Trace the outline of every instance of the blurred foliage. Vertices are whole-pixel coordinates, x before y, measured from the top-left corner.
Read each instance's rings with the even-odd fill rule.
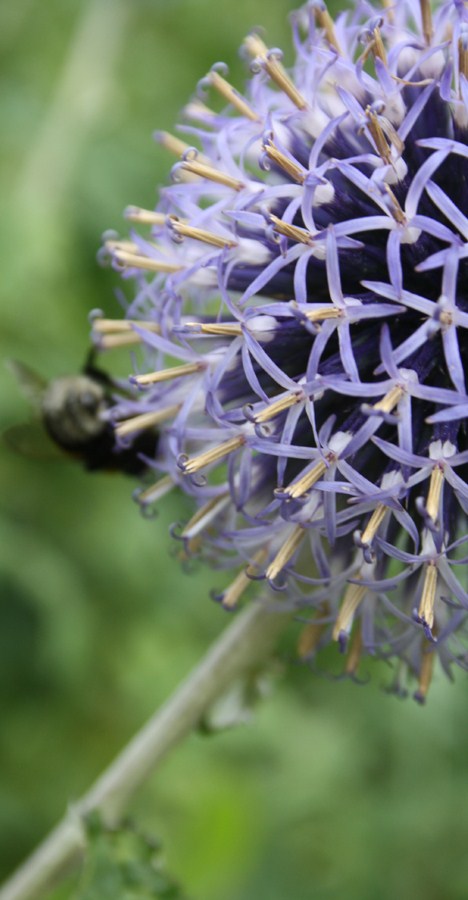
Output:
[[[73,894],[72,900],[158,900],[188,900],[180,887],[165,870],[160,844],[148,835],[142,833],[130,822],[124,822],[121,827],[112,829],[104,827],[95,813],[90,818],[87,824],[88,851],[77,889]]]
[[[177,750],[134,801],[131,812],[141,828],[162,838],[169,866],[193,898],[204,900],[285,900],[342,900],[461,900],[466,897],[466,843],[468,835],[466,677],[461,673],[453,686],[438,672],[425,709],[386,695],[380,688],[393,674],[383,666],[374,669],[372,683],[364,687],[325,678],[293,663],[296,634],[293,626],[281,650],[285,674],[271,697],[262,704],[254,725],[206,737],[196,734]],[[132,482],[120,476],[87,475],[74,465],[14,456],[4,445],[0,451],[0,703],[0,872],[2,877],[23,858],[172,690],[229,620],[208,598],[209,588],[222,586],[222,578],[199,567],[186,575],[173,555],[169,524],[186,516],[186,502],[180,498],[165,502],[155,522],[143,521],[131,501]],[[96,266],[95,256],[102,230],[121,227],[121,211],[129,202],[150,206],[172,160],[150,140],[153,128],[171,128],[181,107],[214,60],[225,59],[237,84],[245,77],[236,48],[253,24],[264,23],[270,44],[288,46],[284,24],[292,1],[238,0],[233,5],[200,0],[18,0],[0,6],[0,45],[3,61],[0,99],[2,192],[1,356],[19,358],[49,377],[79,369],[86,353],[89,308],[102,306],[110,316],[117,311],[115,275]],[[0,376],[0,427],[27,419],[28,409],[6,369]],[[74,878],[53,893],[53,900],[72,897],[79,882]]]

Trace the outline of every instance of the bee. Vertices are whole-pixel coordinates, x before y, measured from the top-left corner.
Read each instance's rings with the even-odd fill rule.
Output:
[[[94,366],[92,353],[80,373],[56,378],[48,382],[26,365],[15,360],[8,360],[8,366],[13,373],[23,393],[30,403],[35,414],[35,421],[22,425],[12,426],[5,434],[7,442],[23,455],[41,457],[50,456],[50,452],[44,449],[47,444],[58,449],[63,455],[81,462],[87,471],[112,470],[135,476],[141,475],[147,467],[140,454],[154,455],[157,439],[155,431],[145,431],[137,435],[131,446],[123,448],[117,445],[113,424],[104,416],[114,404],[115,393],[122,391],[105,372]]]

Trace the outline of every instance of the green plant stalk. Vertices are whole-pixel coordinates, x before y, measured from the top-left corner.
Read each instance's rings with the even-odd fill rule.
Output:
[[[59,824],[0,889],[0,900],[36,900],[57,883],[82,859],[86,846],[84,820],[93,811],[98,811],[104,822],[109,825],[116,824],[136,791],[149,777],[168,753],[184,739],[202,719],[216,700],[221,697],[237,678],[256,668],[271,654],[277,639],[291,617],[291,613],[280,613],[259,600],[236,616],[234,620],[210,648],[206,655],[166,702],[135,736],[80,800],[72,804]]]

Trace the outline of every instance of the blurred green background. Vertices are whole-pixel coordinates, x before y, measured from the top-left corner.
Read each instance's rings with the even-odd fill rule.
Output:
[[[196,734],[177,750],[133,802],[131,812],[139,824],[163,839],[169,868],[195,900],[302,900],[306,898],[449,900],[467,897],[466,845],[468,840],[466,675],[460,674],[452,686],[438,672],[426,709],[388,696],[381,689],[392,673],[376,667],[372,684],[361,688],[315,675],[288,662],[296,635],[293,626],[281,650],[285,670],[251,726],[208,738]],[[207,598],[220,577],[199,569],[187,577],[172,556],[168,525],[187,514],[183,499],[166,501],[157,520],[143,521],[131,500],[132,482],[120,476],[88,475],[75,465],[20,457],[1,446],[0,693],[0,874],[2,878],[25,856],[178,683],[230,619]],[[179,110],[214,60],[225,59],[237,84],[245,77],[236,50],[247,30],[263,22],[271,45],[290,47],[284,22],[294,4],[285,0],[238,0],[232,5],[198,0],[18,0],[0,5],[2,146],[1,331],[2,357],[17,357],[49,377],[77,370],[83,362],[88,335],[87,312],[94,306],[116,314],[116,274],[96,266],[95,255],[105,228],[122,229],[121,210],[130,202],[150,207],[172,161],[151,140],[153,128],[172,128]],[[29,408],[3,366],[0,377],[1,430],[27,418]],[[73,880],[52,894],[55,899],[72,896]]]

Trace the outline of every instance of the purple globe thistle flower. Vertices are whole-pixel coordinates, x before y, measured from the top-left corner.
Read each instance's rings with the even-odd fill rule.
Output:
[[[250,34],[243,47],[253,74],[242,95],[229,83],[225,67],[217,63],[199,86],[202,93],[187,106],[180,138],[158,133],[159,141],[180,157],[154,211],[130,207],[125,217],[138,226],[127,241],[107,240],[106,251],[123,277],[137,284],[124,321],[94,320],[94,338],[101,347],[139,342],[144,353],[130,382],[139,389],[131,400],[117,400],[113,413],[118,441],[125,446],[141,429],[157,427],[159,435],[154,459],[146,459],[157,480],[138,494],[144,509],[177,485],[194,499],[195,513],[177,532],[189,553],[204,549],[219,566],[235,568],[232,582],[219,599],[228,610],[235,606],[252,580],[262,580],[306,620],[298,651],[306,659],[333,641],[345,655],[344,673],[354,677],[364,654],[396,661],[395,689],[402,692],[402,668],[417,677],[416,700],[424,701],[436,655],[448,674],[453,663],[468,667],[464,639],[468,606],[464,550],[468,504],[467,392],[468,258],[468,7],[462,0],[444,0],[432,16],[429,0],[406,0],[380,8],[362,1],[333,21],[321,0],[313,0],[292,16],[296,60],[290,72],[283,67],[280,50],[267,48],[258,34]],[[207,93],[222,97],[221,112],[211,110]]]

